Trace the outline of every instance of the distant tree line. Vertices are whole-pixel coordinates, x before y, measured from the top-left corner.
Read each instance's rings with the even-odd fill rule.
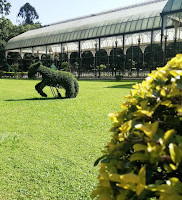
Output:
[[[6,17],[10,12],[11,4],[5,0],[0,0],[0,15],[1,13],[0,22],[0,69],[5,69],[7,64],[6,62],[5,53],[5,47],[7,42],[12,38],[29,30],[35,29],[41,27],[41,26],[40,22],[34,22],[34,20],[39,18],[39,16],[36,11],[34,7],[33,7],[28,3],[21,7],[19,12],[16,16],[22,18],[22,21],[19,25],[15,25],[8,19]]]

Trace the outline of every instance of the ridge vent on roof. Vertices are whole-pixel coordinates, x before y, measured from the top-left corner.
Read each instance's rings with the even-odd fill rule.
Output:
[[[99,16],[99,15],[111,13],[122,10],[126,10],[132,8],[143,6],[151,4],[160,2],[165,1],[167,0],[150,0],[150,1],[139,3],[130,5],[125,7],[121,7],[116,9],[104,11],[105,12],[100,12],[93,14],[83,16],[79,17],[73,18],[70,19],[57,22],[46,25],[44,26],[50,26],[59,24],[64,23],[65,23],[78,20],[83,19],[90,17],[92,17]]]

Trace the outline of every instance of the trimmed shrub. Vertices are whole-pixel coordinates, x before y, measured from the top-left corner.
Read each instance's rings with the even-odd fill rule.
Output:
[[[1,79],[4,73],[3,70],[0,70],[0,77]]]
[[[17,64],[13,64],[11,67],[13,72],[16,74],[17,74],[19,67],[19,65]]]
[[[70,67],[68,62],[62,62],[61,65],[61,70],[68,71],[70,71]]]
[[[167,200],[182,200],[182,111],[182,55],[178,55],[171,60],[163,67],[151,72],[147,78],[141,83],[134,86],[126,100],[122,105],[123,110],[110,115],[113,122],[113,126],[111,130],[113,133],[111,141],[108,144],[103,156],[96,161],[95,165],[99,163],[99,183],[97,188],[93,191],[91,196],[93,199],[106,200]]]
[[[38,71],[42,76],[42,81],[35,86],[35,88],[40,95],[44,97],[48,97],[46,96],[48,95],[43,92],[43,88],[46,86],[48,86],[55,87],[57,91],[59,99],[60,98],[62,98],[60,92],[59,94],[58,88],[64,88],[66,91],[66,98],[75,98],[77,95],[79,90],[79,86],[77,81],[76,79],[71,73],[63,71],[59,71],[53,70],[49,68],[42,65],[41,66],[41,62],[38,62],[33,64],[29,67],[28,76],[30,78],[34,78],[35,75]]]

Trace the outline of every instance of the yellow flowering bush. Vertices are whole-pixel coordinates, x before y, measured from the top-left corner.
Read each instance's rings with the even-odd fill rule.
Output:
[[[91,199],[104,200],[182,200],[182,54],[178,54],[163,67],[151,72],[147,78],[141,83],[134,86],[126,100],[122,105],[122,111],[114,113],[110,115],[113,125],[111,130],[113,133],[111,141],[107,145],[102,157],[97,160],[95,165],[99,164],[99,175],[98,177],[99,183],[96,189],[91,194]]]

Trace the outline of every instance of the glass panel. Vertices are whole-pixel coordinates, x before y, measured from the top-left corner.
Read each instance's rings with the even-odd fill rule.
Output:
[[[58,39],[58,35],[56,34],[55,36],[54,34],[53,43],[55,43],[59,41]]]
[[[74,40],[75,38],[74,37],[74,33],[76,32],[71,32],[70,36],[70,40]]]
[[[94,35],[93,34],[94,29],[93,28],[89,30],[89,33],[88,38],[90,38]]]
[[[86,31],[85,29],[85,33],[84,38],[88,38],[90,30],[91,29],[87,29]]]
[[[45,40],[44,41],[46,45],[48,42],[48,36],[45,36]]]
[[[147,19],[143,19],[143,24],[142,22],[141,30],[146,30],[147,29],[148,19],[147,17]]]
[[[106,28],[105,34],[103,35],[109,35],[110,34],[111,26],[109,24]]]
[[[67,35],[66,33],[65,33],[63,33],[63,41],[67,41],[65,40]]]
[[[102,29],[101,34],[102,36],[105,35],[106,30],[107,26],[103,26]]]
[[[115,33],[116,24],[112,24],[114,25],[111,25],[110,32],[111,35]]]
[[[161,22],[161,18],[159,17],[155,17],[154,24],[153,23],[153,28],[157,28],[160,27]]]
[[[70,41],[71,39],[70,40],[71,32],[67,32],[66,35],[65,41]]]
[[[77,39],[79,40],[81,37],[81,35],[82,31],[77,31],[76,34],[77,35],[76,38]]]
[[[126,22],[126,26],[124,31],[125,33],[129,32],[131,24],[131,22]]]
[[[95,37],[97,33],[97,27],[95,27],[92,34],[92,37]]]
[[[125,32],[125,27],[127,23],[122,23],[120,28],[120,32],[123,33]]]
[[[182,2],[180,0],[177,0],[173,1],[172,11],[177,10],[179,10],[181,6]]]
[[[136,27],[137,21],[132,21],[131,23],[130,32],[134,32],[136,29]]]
[[[153,27],[154,22],[155,18],[153,17],[151,18],[149,18],[148,22],[147,29],[152,29]]]
[[[115,30],[115,34],[120,33],[120,28],[121,24],[119,22],[116,26]]]
[[[97,32],[96,36],[100,36],[102,31],[102,26],[97,28]]]
[[[167,25],[167,27],[172,26],[173,26],[173,24],[172,20],[168,20],[167,23],[166,27]]]
[[[74,30],[72,39],[75,40],[77,39],[77,31],[75,31]]]
[[[61,33],[59,37],[59,41],[62,42],[63,42],[63,35],[65,34]]]
[[[136,31],[141,30],[141,28],[143,20],[142,19],[138,19],[140,20],[137,20],[136,28],[135,29]]]
[[[173,1],[168,1],[163,10],[163,12],[167,12],[171,11]]]

